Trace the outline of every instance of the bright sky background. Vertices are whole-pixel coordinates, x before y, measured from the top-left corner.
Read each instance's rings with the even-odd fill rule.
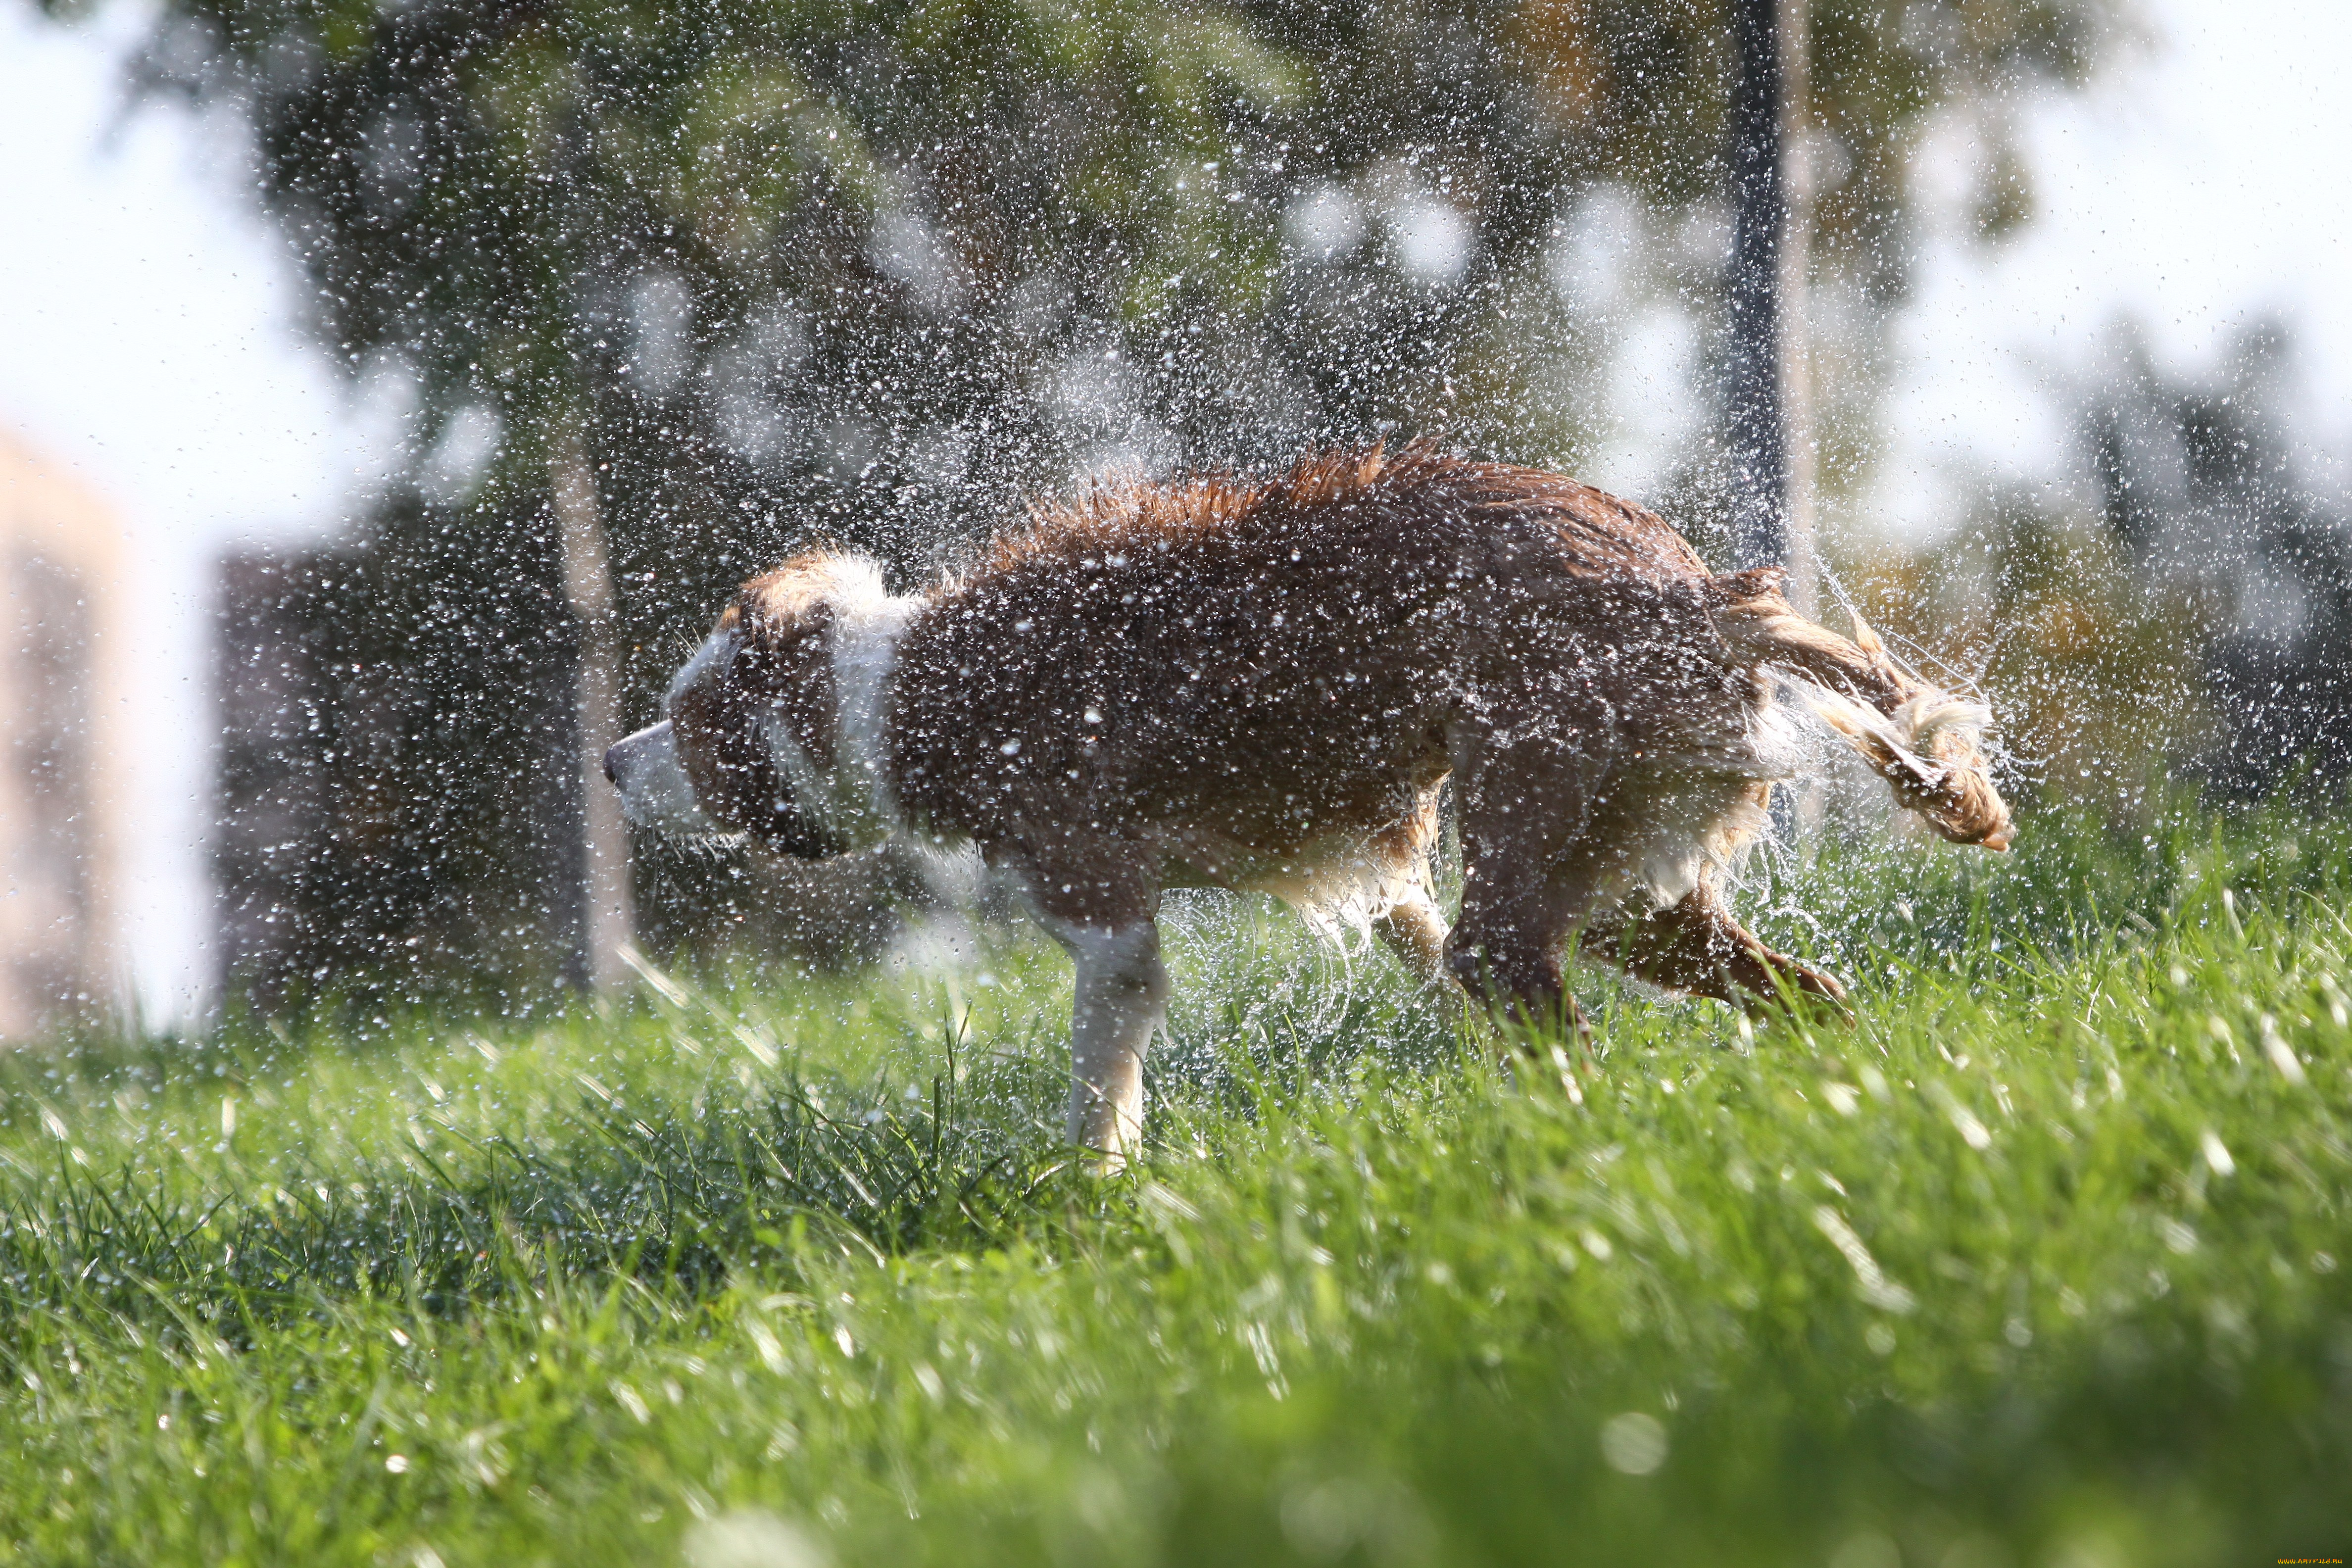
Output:
[[[150,1016],[194,1008],[210,972],[211,896],[203,861],[211,789],[210,595],[215,563],[225,548],[318,535],[361,510],[397,448],[394,420],[360,409],[297,332],[300,280],[254,204],[236,138],[177,109],[124,113],[119,63],[141,15],[126,3],[73,28],[42,21],[23,0],[0,0],[0,421],[110,497],[131,538],[124,595],[134,687],[126,865],[129,954]],[[2145,0],[2156,36],[2136,62],[2088,96],[2032,110],[2028,143],[2042,213],[2032,229],[1996,250],[1938,239],[1921,260],[1918,294],[1895,332],[1900,367],[1879,513],[1895,533],[1930,534],[1985,476],[2040,477],[2060,459],[2063,421],[2044,382],[2093,359],[2103,328],[2125,313],[2141,318],[2171,364],[2209,366],[2242,323],[2274,315],[2297,329],[2308,393],[2304,432],[2323,439],[2352,430],[2352,100],[2336,80],[2352,50],[2352,7],[2298,0],[2243,0],[2226,7]]]
[[[2352,433],[2352,98],[2341,86],[2343,61],[2352,58],[2352,7],[2302,0],[2142,0],[2153,37],[2090,92],[2039,104],[2028,120],[2038,217],[1997,249],[1944,237],[1919,260],[1916,292],[1895,335],[1903,366],[1887,416],[1895,441],[1884,468],[1885,524],[1899,535],[1957,521],[1969,477],[2042,478],[2062,460],[2065,420],[2049,375],[2097,363],[2099,342],[2118,317],[2136,317],[2166,365],[2189,373],[2217,367],[2239,331],[2268,317],[2291,326],[2304,392],[2295,434],[2332,447]]]

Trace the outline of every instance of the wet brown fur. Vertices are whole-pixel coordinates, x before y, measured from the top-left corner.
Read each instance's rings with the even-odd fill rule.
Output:
[[[1124,929],[1152,919],[1163,887],[1202,884],[1297,890],[1384,875],[1414,881],[1434,836],[1437,787],[1454,781],[1465,862],[1464,908],[1449,937],[1423,899],[1390,915],[1381,932],[1424,973],[1442,961],[1471,988],[1538,1017],[1569,1009],[1559,965],[1569,937],[1667,989],[1750,1003],[1791,989],[1838,998],[1836,981],[1764,947],[1730,915],[1716,887],[1726,860],[1755,829],[1778,766],[1758,752],[1759,723],[1791,679],[1891,717],[1933,693],[1861,628],[1845,639],[1796,615],[1771,572],[1717,575],[1655,514],[1559,476],[1414,447],[1324,454],[1263,483],[1223,477],[1098,486],[1076,501],[1043,506],[961,576],[924,595],[902,634],[881,709],[882,773],[916,833],[970,842],[1024,880],[1041,911],[1062,929]],[[828,847],[792,809],[774,768],[731,738],[748,708],[767,704],[813,758],[833,760],[836,693],[824,657],[838,558],[817,552],[749,584],[731,610],[743,651],[727,674],[678,692],[672,715],[696,792],[716,815],[802,854]],[[1952,840],[2005,847],[2010,820],[1962,726],[1945,727],[1920,755],[1874,730],[1853,739],[1902,799]],[[1696,877],[1662,909],[1642,895],[1646,859],[1685,850],[1704,842]]]

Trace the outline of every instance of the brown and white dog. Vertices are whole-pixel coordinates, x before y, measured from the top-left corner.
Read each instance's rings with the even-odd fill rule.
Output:
[[[1752,1005],[1797,992],[1839,1000],[1837,981],[1761,945],[1725,907],[1717,880],[1766,821],[1770,787],[1803,764],[1793,714],[1808,711],[1847,738],[1909,807],[1951,841],[2006,848],[2012,826],[1975,747],[1988,711],[1921,682],[1858,623],[1851,641],[1798,616],[1770,569],[1716,576],[1657,516],[1562,477],[1413,448],[1325,455],[1263,484],[1217,478],[1099,488],[1076,503],[1044,507],[962,575],[912,596],[890,596],[870,561],[813,551],[748,584],[671,686],[665,721],[613,746],[605,763],[635,824],[681,832],[743,834],[794,856],[823,857],[907,834],[929,846],[970,845],[1014,878],[1076,965],[1069,1136],[1116,1162],[1140,1131],[1143,1060],[1169,991],[1154,918],[1166,887],[1268,890],[1324,929],[1370,927],[1425,981],[1453,977],[1512,1013],[1574,1021],[1561,970],[1569,940],[1662,988]],[[1465,877],[1461,914],[1449,933],[1428,879],[1439,788],[1455,784]]]

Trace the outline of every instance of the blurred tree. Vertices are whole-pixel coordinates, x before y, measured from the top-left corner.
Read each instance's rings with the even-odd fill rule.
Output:
[[[2254,794],[2276,785],[2299,765],[2331,779],[2352,768],[2352,510],[2311,470],[2296,436],[2290,336],[2280,324],[2264,321],[2242,331],[2212,376],[2170,374],[2156,364],[2139,331],[2121,327],[2113,365],[2083,393],[2078,443],[2095,484],[2100,520],[2151,592],[2191,595],[2204,610],[2191,628],[2218,725],[2210,743],[2196,760],[2200,771],[2231,793]]]
[[[2325,781],[2352,771],[2352,509],[2298,435],[2290,339],[2274,322],[2243,331],[2210,374],[2184,374],[2159,366],[2137,325],[2122,322],[2099,362],[2072,376],[2063,403],[2074,411],[2072,470],[2049,486],[1992,493],[1954,537],[1907,555],[1888,551],[1856,572],[1853,585],[1865,615],[1941,666],[1973,679],[1992,700],[2020,773],[2014,782],[2036,795],[2092,803],[2121,821],[2141,816],[2153,781],[2184,772],[2241,795],[2271,790],[2300,771]]]
[[[493,416],[508,459],[497,480],[538,494],[562,432],[584,431],[615,547],[626,624],[656,625],[679,595],[659,569],[687,542],[747,564],[744,538],[824,527],[915,564],[949,533],[991,525],[1023,489],[1116,451],[1155,460],[1244,461],[1402,422],[1512,446],[1549,436],[1497,387],[1466,409],[1457,372],[1510,324],[1508,279],[1529,269],[1578,189],[1611,180],[1672,208],[1717,201],[1729,65],[1724,15],[1704,0],[1371,5],[1104,4],[1057,9],[1009,4],[375,4],[373,0],[174,0],[148,57],[153,79],[238,104],[257,131],[263,191],[314,277],[320,334],[356,368],[390,363],[423,390],[431,439],[454,419]],[[1834,0],[1811,6],[1809,121],[1820,131],[1817,250],[1891,300],[1904,277],[1905,165],[1916,127],[1952,98],[2011,92],[2028,77],[2079,80],[2114,29],[2103,0],[1984,0],[1894,6]]]
[[[528,515],[470,536],[430,525],[430,510],[412,500],[390,508],[356,538],[293,555],[254,552],[231,556],[222,575],[216,668],[225,709],[213,854],[222,900],[217,951],[228,974],[267,1006],[320,995],[413,994],[456,985],[484,1000],[518,1000],[544,986],[551,950],[575,933],[549,930],[548,870],[578,877],[568,769],[547,764],[577,752],[565,680],[576,632],[560,604],[532,587],[551,542]]]
[[[497,536],[537,528],[559,546],[514,551],[523,583],[560,605],[566,534],[544,520],[563,484],[591,479],[610,619],[583,645],[618,658],[619,710],[638,721],[727,585],[795,541],[828,536],[877,550],[904,574],[950,552],[1039,485],[1121,460],[1150,466],[1276,461],[1313,442],[1433,431],[1499,455],[1571,462],[1581,447],[1574,411],[1547,391],[1575,345],[1544,258],[1579,192],[1612,184],[1664,210],[1719,213],[1729,56],[1718,0],[164,0],[145,68],[151,81],[236,105],[253,126],[263,195],[315,282],[317,330],[356,374],[391,372],[421,392],[420,472],[496,437],[472,496],[407,516],[401,528]],[[1906,273],[1906,166],[1926,121],[1952,102],[2080,80],[2114,37],[2121,0],[1822,0],[1811,6],[1806,96],[1815,268],[1856,279],[1882,307]]]

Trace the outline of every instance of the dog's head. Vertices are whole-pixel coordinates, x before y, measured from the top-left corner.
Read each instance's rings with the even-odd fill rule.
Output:
[[[887,648],[908,603],[885,595],[873,563],[829,552],[813,551],[744,585],[709,637],[672,680],[661,721],[616,743],[605,753],[605,773],[621,792],[625,816],[637,826],[686,836],[740,836],[796,858],[818,859],[870,843],[881,836],[872,776],[872,682],[861,679],[874,645]]]

